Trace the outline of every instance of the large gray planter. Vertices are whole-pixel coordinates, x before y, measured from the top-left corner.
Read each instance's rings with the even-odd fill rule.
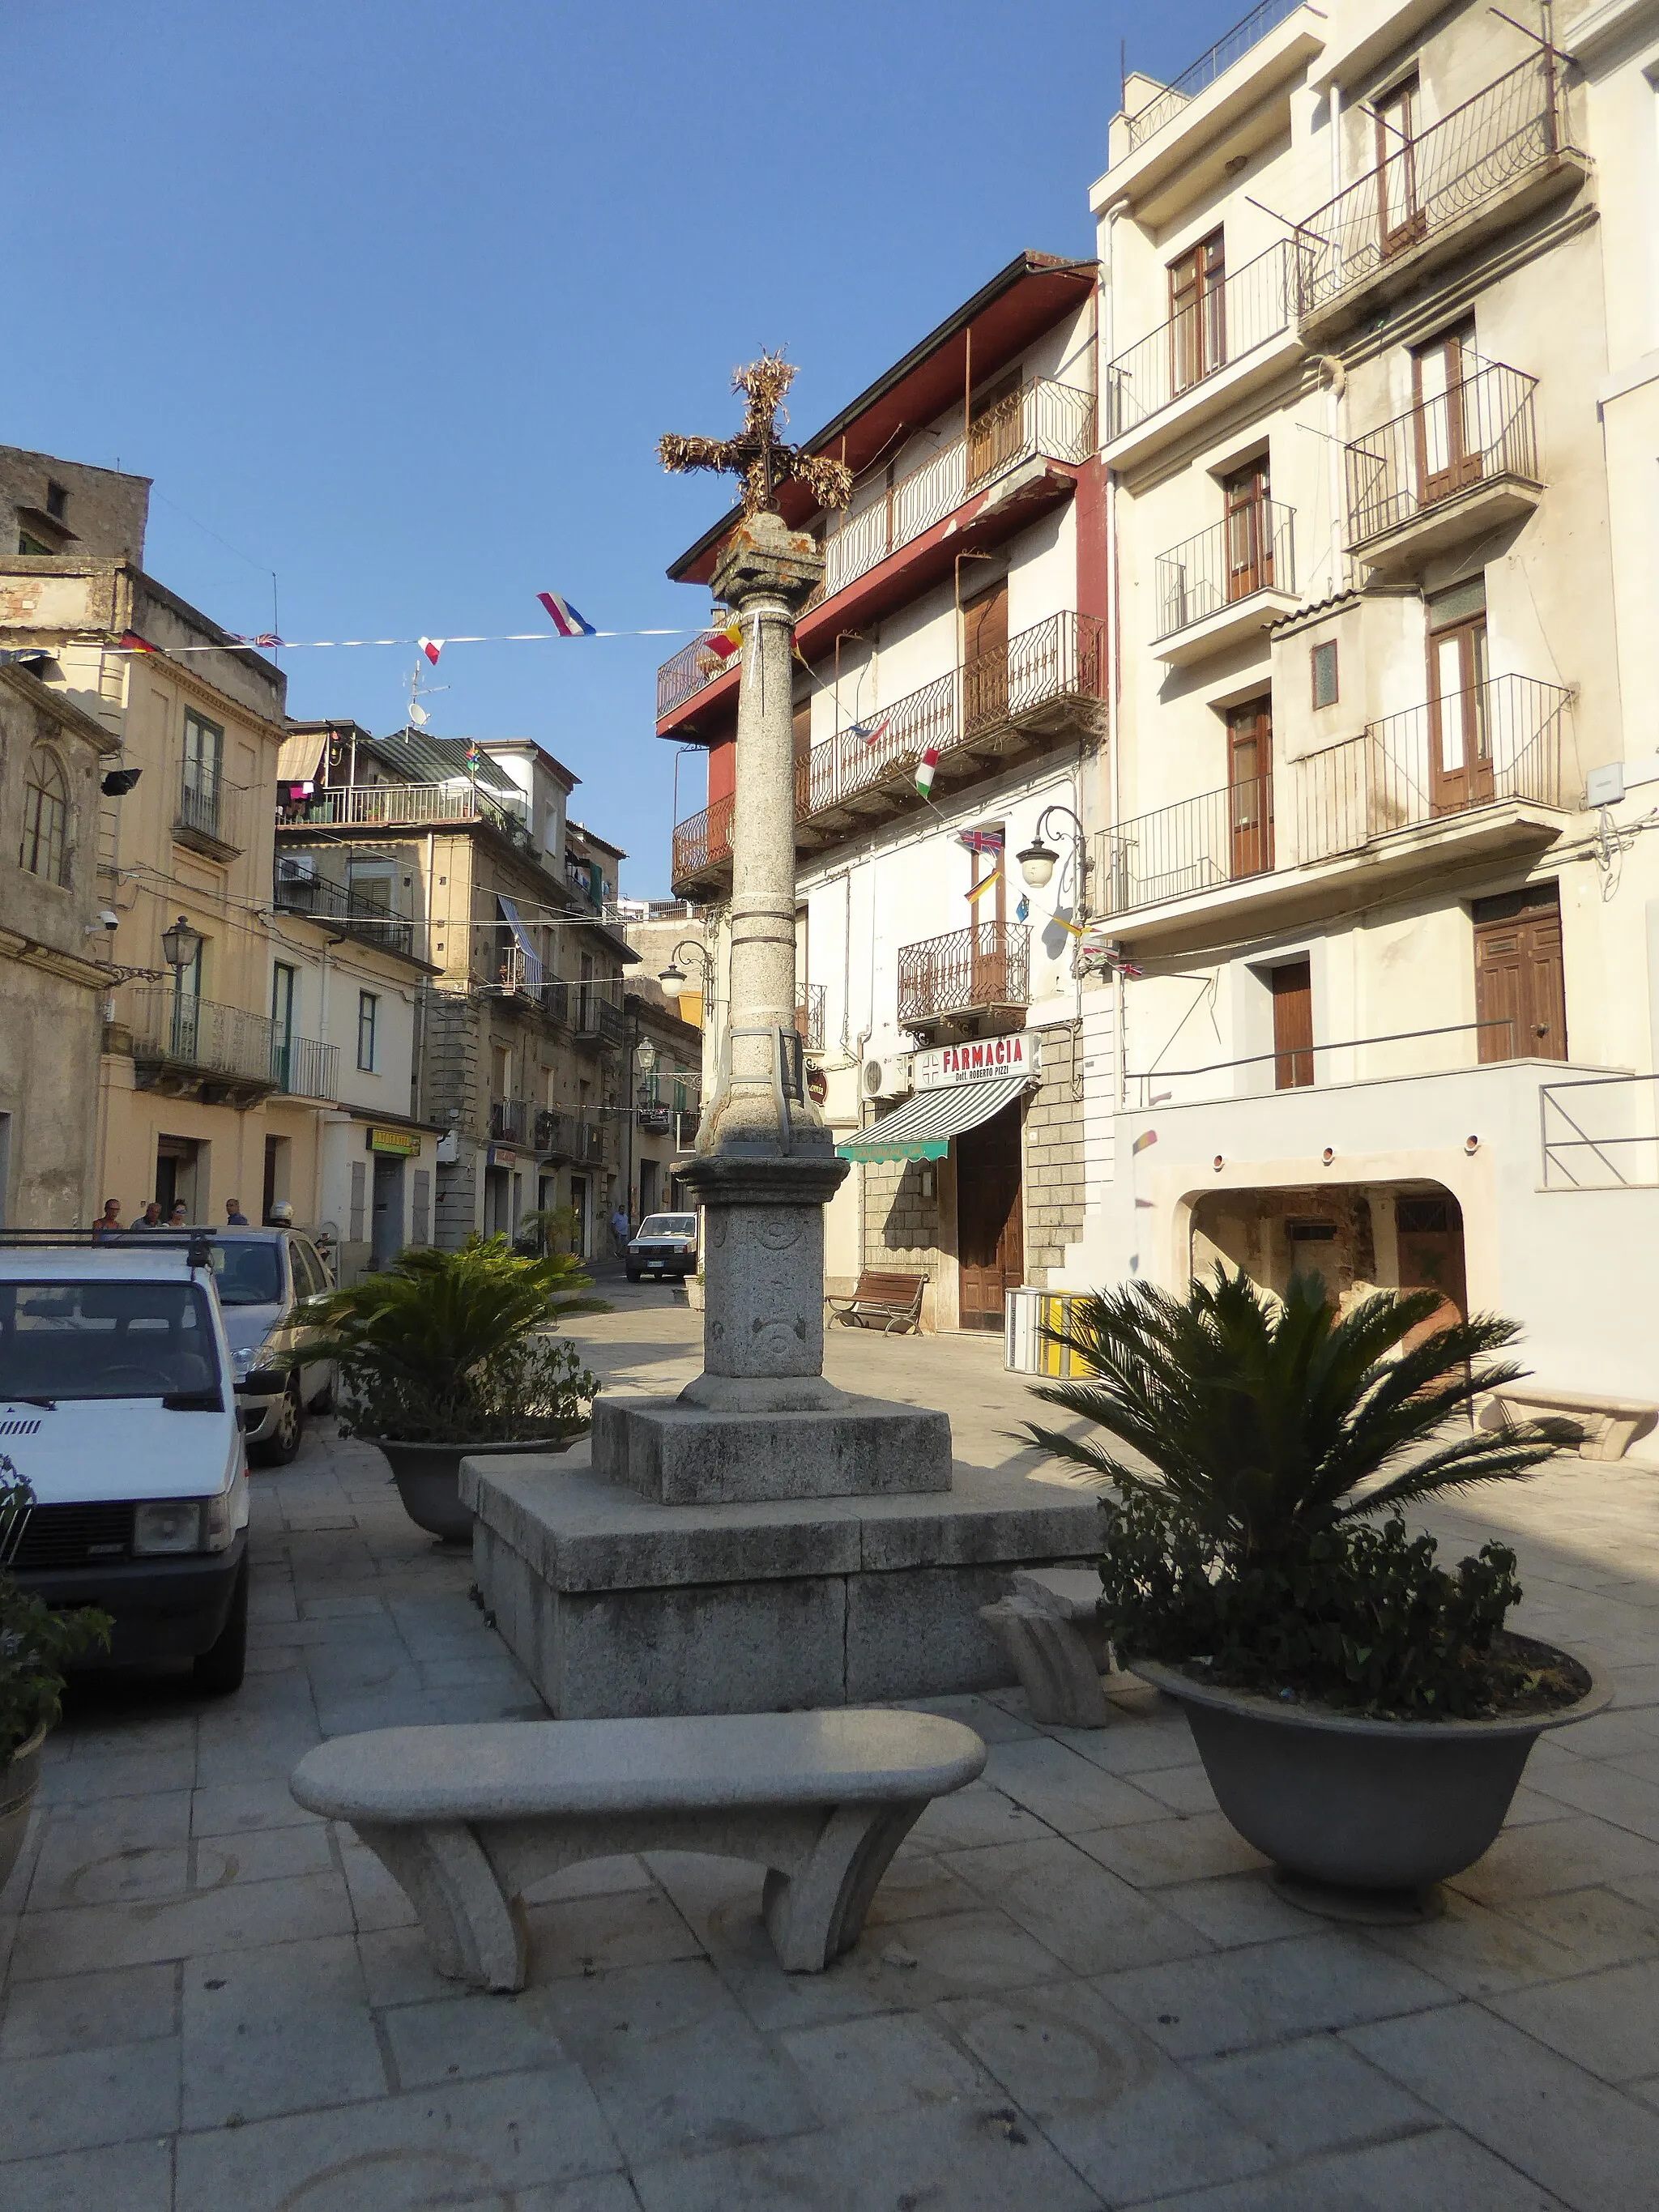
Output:
[[[0,1889],[4,1886],[21,1851],[33,1800],[40,1780],[42,1749],[47,1730],[43,1723],[0,1765]]]
[[[360,1439],[380,1449],[390,1465],[404,1508],[416,1525],[448,1543],[471,1543],[474,1515],[459,1498],[459,1469],[463,1458],[562,1452],[587,1425],[584,1421],[548,1436],[507,1443],[416,1443],[372,1437]]]
[[[1595,1679],[1586,1697],[1553,1713],[1487,1720],[1399,1722],[1363,1717],[1197,1682],[1172,1665],[1130,1661],[1131,1671],[1182,1703],[1209,1781],[1226,1818],[1246,1840],[1291,1875],[1346,1890],[1420,1892],[1471,1865],[1496,1840],[1537,1735],[1599,1711],[1611,1698],[1611,1687]]]

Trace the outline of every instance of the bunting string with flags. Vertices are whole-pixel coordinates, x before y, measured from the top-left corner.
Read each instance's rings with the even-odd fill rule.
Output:
[[[441,637],[422,635],[295,640],[271,632],[249,635],[226,632],[217,642],[157,645],[131,629],[125,629],[114,650],[136,654],[166,653],[168,657],[232,652],[251,649],[286,651],[416,647],[435,665],[442,651],[452,646],[549,641],[550,638],[595,637],[605,638],[698,636],[700,632],[683,625],[602,629],[589,623],[564,595],[551,591],[536,593],[554,627],[551,632],[481,634]]]
[[[419,648],[428,660],[434,666],[438,664],[445,640],[422,636],[416,641]]]
[[[550,591],[540,591],[536,595],[561,636],[592,636],[598,634],[593,625],[588,623],[568,599],[559,593]]]
[[[992,886],[1001,880],[1003,872],[1000,862],[969,888],[965,896],[970,904],[976,902]]]

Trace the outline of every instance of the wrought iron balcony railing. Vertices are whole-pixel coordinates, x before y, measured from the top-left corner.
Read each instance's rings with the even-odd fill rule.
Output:
[[[469,782],[459,781],[438,784],[385,784],[325,787],[296,801],[278,803],[278,827],[417,829],[477,823],[493,829],[531,853],[538,852],[533,839],[520,815],[508,804]]]
[[[394,913],[386,902],[353,887],[341,885],[320,876],[285,876],[280,857],[273,897],[278,910],[326,920],[369,940],[407,955],[413,951],[414,925],[410,921]]]
[[[1152,417],[1187,392],[1294,325],[1298,295],[1296,241],[1282,240],[1210,289],[1113,360],[1107,369],[1107,439],[1114,440]]]
[[[1558,58],[1547,49],[1527,59],[1432,125],[1376,161],[1363,176],[1299,224],[1299,313],[1317,314],[1371,283],[1396,258],[1484,210],[1571,147],[1569,117]]]
[[[1157,557],[1154,573],[1156,642],[1160,641],[1264,589],[1295,592],[1294,509],[1265,500],[1238,509],[1224,520]]]
[[[1089,459],[1094,449],[1096,410],[1094,393],[1048,379],[1029,381],[972,423],[969,429],[890,485],[883,471],[873,471],[855,491],[852,505],[824,541],[825,576],[808,603],[809,609],[821,604],[913,542],[1018,465],[1039,457],[1076,466]],[[734,666],[734,659],[713,652],[707,630],[662,665],[658,674],[658,716],[661,718]]]
[[[1349,444],[1346,450],[1350,538],[1357,545],[1396,529],[1480,484],[1506,476],[1536,486],[1540,480],[1534,404],[1536,380],[1502,363],[1481,363],[1444,391],[1421,400],[1407,412]]]
[[[1246,779],[1134,818],[1102,834],[1097,879],[1105,911],[1115,914],[1192,895],[1272,870],[1276,863],[1273,777]]]
[[[543,1108],[537,1111],[534,1119],[534,1144],[543,1155],[571,1158],[578,1157],[580,1151],[579,1126],[574,1115],[562,1109]]]
[[[240,1008],[177,992],[168,986],[136,987],[131,992],[131,1027],[135,1058],[141,1062],[271,1088],[276,1084],[273,1073],[274,1026],[270,1019]]]
[[[1105,625],[1097,617],[1066,611],[1012,637],[1006,649],[967,662],[816,745],[796,763],[796,823],[834,812],[860,794],[911,778],[924,751],[935,748],[942,762],[963,747],[992,745],[1010,729],[1062,712],[1070,705],[1103,699],[1106,674]],[[729,860],[732,799],[728,795],[676,826],[672,866],[675,886],[693,882]]]
[[[494,1139],[520,1146],[527,1145],[537,1111],[532,1102],[522,1099],[495,1099],[490,1102],[489,1117],[489,1135]]]
[[[823,1049],[825,1014],[826,987],[820,984],[798,984],[796,992],[795,1027],[807,1049],[817,1051]]]
[[[1145,106],[1126,118],[1131,150],[1139,149],[1302,3],[1304,0],[1261,0],[1260,3],[1221,37],[1206,53],[1167,87],[1161,88]]]
[[[1024,925],[988,921],[899,948],[896,1019],[902,1028],[956,1014],[1001,1007],[1023,1007],[1030,1004],[1030,929]]]
[[[174,841],[218,856],[231,854],[246,848],[241,791],[217,775],[204,770],[196,764],[186,763],[182,775],[173,828]]]
[[[338,1046],[314,1039],[275,1035],[272,1042],[271,1073],[277,1090],[290,1096],[332,1100],[338,1098]]]

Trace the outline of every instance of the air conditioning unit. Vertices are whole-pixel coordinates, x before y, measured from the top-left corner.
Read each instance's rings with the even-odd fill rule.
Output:
[[[865,1063],[862,1074],[862,1085],[866,1098],[901,1097],[909,1096],[914,1088],[914,1054],[896,1054],[880,1059],[872,1059]]]

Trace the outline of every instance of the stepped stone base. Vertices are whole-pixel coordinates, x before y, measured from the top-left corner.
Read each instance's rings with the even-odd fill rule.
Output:
[[[1017,1677],[1007,1655],[979,1617],[979,1607],[1004,1596],[1018,1568],[1089,1560],[1099,1549],[1099,1510],[1093,1496],[957,1463],[950,1491],[900,1496],[842,1496],[734,1504],[663,1505],[593,1472],[580,1445],[568,1453],[463,1462],[460,1496],[475,1510],[474,1558],[477,1584],[499,1629],[553,1712],[562,1718],[757,1711],[843,1705],[1012,1686]]]
[[[665,1505],[720,1504],[799,1498],[948,1492],[951,1480],[951,1435],[946,1414],[863,1396],[845,1396],[836,1411],[710,1413],[668,1398],[600,1398],[595,1403],[591,1458],[595,1473]]]

